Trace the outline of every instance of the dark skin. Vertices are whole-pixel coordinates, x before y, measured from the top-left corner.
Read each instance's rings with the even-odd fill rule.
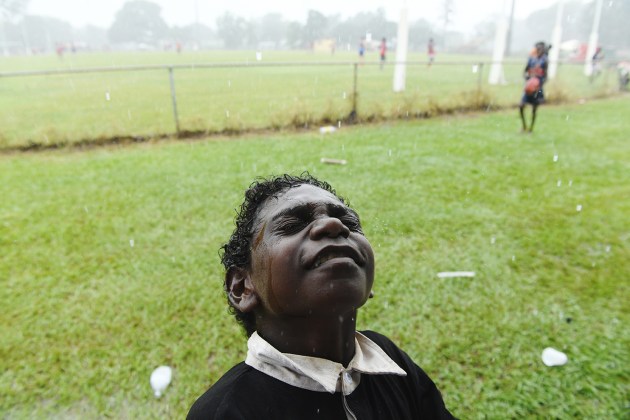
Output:
[[[229,299],[242,312],[255,312],[257,333],[281,352],[323,358],[347,365],[353,358],[357,311],[370,296],[374,278],[374,257],[372,248],[361,230],[359,219],[354,211],[340,202],[335,196],[315,186],[301,185],[266,201],[258,212],[253,236],[250,267],[230,269],[226,275]]]
[[[532,104],[532,114],[531,123],[528,129],[526,121],[524,113],[525,104],[522,102],[519,108],[522,124],[522,130],[526,132],[532,132],[534,127],[538,105],[538,103]],[[537,45],[536,47],[537,55],[539,58],[545,53],[545,49],[544,45]],[[529,77],[528,72],[528,67],[525,70],[525,77]]]

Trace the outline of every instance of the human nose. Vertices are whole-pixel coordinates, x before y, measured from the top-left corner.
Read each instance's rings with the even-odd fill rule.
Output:
[[[323,217],[315,221],[310,231],[310,235],[311,239],[318,240],[326,237],[335,238],[339,236],[346,238],[349,236],[350,231],[348,227],[342,223],[340,219],[333,217]]]

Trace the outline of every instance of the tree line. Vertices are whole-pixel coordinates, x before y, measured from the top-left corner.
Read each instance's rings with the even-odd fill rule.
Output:
[[[331,39],[338,48],[355,47],[368,33],[375,39],[395,40],[398,23],[387,19],[384,9],[360,12],[344,19],[339,15],[326,15],[316,10],[308,10],[304,23],[285,19],[280,13],[269,13],[259,18],[249,19],[227,12],[216,19],[214,29],[202,23],[169,26],[162,16],[160,6],[148,0],[131,0],[122,5],[109,29],[90,25],[75,29],[67,22],[56,18],[23,14],[28,0],[0,0],[1,22],[0,41],[5,52],[50,51],[61,44],[79,48],[99,49],[108,48],[141,48],[154,49],[177,45],[189,48],[264,49],[296,49],[311,48],[318,40]],[[449,27],[451,16],[457,12],[456,3],[446,2],[441,24],[434,24],[422,18],[410,23],[409,45],[412,50],[425,50],[428,38],[434,38],[438,47],[448,45],[452,51],[485,52],[491,49],[496,21],[492,18],[478,24],[474,34],[468,37]],[[605,3],[600,32],[600,43],[609,48],[630,48],[630,0],[616,0]],[[556,6],[552,6],[532,13],[527,19],[515,22],[512,36],[514,50],[525,50],[538,40],[549,40],[556,17]],[[586,42],[590,33],[595,2],[583,3],[578,0],[565,2],[564,39],[576,38]]]

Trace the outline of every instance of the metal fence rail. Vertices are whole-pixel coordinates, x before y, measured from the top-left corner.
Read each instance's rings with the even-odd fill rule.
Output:
[[[174,131],[179,136],[185,132],[198,131],[189,121],[203,119],[203,113],[192,114],[182,126],[179,100],[185,99],[194,102],[199,90],[187,85],[179,98],[176,92],[176,73],[178,77],[177,84],[184,84],[193,73],[202,70],[206,81],[217,77],[218,71],[250,71],[257,72],[243,76],[245,80],[252,79],[261,72],[268,78],[270,74],[267,69],[282,71],[300,68],[304,72],[311,72],[303,78],[314,77],[317,85],[318,74],[323,74],[330,69],[348,68],[349,74],[344,70],[326,75],[331,86],[346,73],[350,77],[349,95],[344,89],[343,99],[351,99],[349,109],[344,110],[345,116],[336,111],[339,122],[356,117],[362,104],[371,113],[373,108],[395,107],[389,103],[404,98],[404,106],[408,116],[425,99],[432,101],[441,100],[462,91],[475,91],[479,93],[485,90],[495,95],[509,97],[515,102],[521,88],[523,61],[503,61],[503,68],[510,82],[503,86],[492,86],[487,84],[484,70],[492,65],[492,61],[467,61],[437,62],[428,67],[427,61],[386,62],[386,71],[378,70],[380,62],[334,61],[310,62],[240,62],[164,65],[118,66],[80,68],[57,70],[0,72],[0,81],[19,78],[44,78],[79,75],[90,75],[99,76],[111,73],[167,72]],[[596,94],[592,83],[580,73],[584,63],[572,63],[562,62],[559,67],[556,83],[565,81],[567,85],[574,85],[577,79],[587,96]],[[396,64],[407,64],[407,93],[397,96],[391,92],[391,71]],[[263,93],[264,87],[261,81],[250,93],[241,93],[244,102],[251,102],[257,98],[262,101],[275,102],[270,98],[277,94],[279,103],[291,95],[279,89],[271,93]],[[602,84],[609,90],[608,71],[604,71],[604,83],[599,82],[597,93],[602,90]],[[57,132],[57,135],[72,140],[72,136]],[[321,97],[312,109],[321,108]],[[317,120],[316,116],[307,116],[304,121]],[[270,122],[268,126],[283,125],[283,122]],[[332,120],[329,115],[319,120]],[[399,114],[401,106],[399,102],[396,109]],[[383,114],[396,112],[381,110]],[[0,112],[4,104],[0,99]],[[301,93],[301,97],[308,99],[306,94]],[[226,114],[229,118],[230,112],[226,107]],[[334,102],[333,95],[327,101]],[[118,133],[118,135],[129,135],[129,133]],[[317,96],[313,87],[313,97]],[[502,99],[496,103],[506,102]],[[314,71],[323,68],[328,70]],[[106,98],[109,102],[109,91]]]

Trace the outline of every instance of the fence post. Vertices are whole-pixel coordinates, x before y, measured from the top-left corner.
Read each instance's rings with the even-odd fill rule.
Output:
[[[170,86],[171,96],[173,108],[174,118],[176,127],[176,131],[178,138],[180,134],[179,120],[178,119],[177,104],[175,88],[174,82],[173,69],[172,67],[168,67],[169,72]]]
[[[482,78],[484,62],[480,62],[478,65],[478,79],[477,83],[478,93],[481,92],[482,84]]]
[[[355,120],[357,116],[357,85],[358,67],[358,63],[354,63],[353,78],[352,108],[349,119],[351,120]]]

